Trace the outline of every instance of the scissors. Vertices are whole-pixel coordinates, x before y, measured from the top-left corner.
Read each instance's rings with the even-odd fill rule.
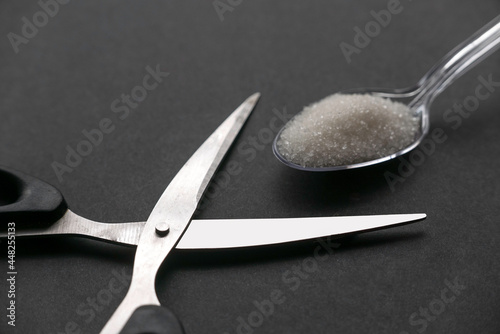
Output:
[[[246,100],[222,123],[191,157],[173,179],[159,199],[146,222],[114,223],[101,223],[79,216],[68,208],[62,195],[56,188],[38,179],[8,168],[0,168],[0,179],[7,193],[13,194],[10,203],[0,207],[0,223],[16,222],[16,237],[34,236],[81,236],[119,244],[137,246],[131,283],[126,296],[102,330],[100,334],[180,334],[185,333],[181,323],[170,310],[161,306],[155,291],[155,280],[159,268],[173,248],[182,249],[211,249],[248,247],[291,242],[329,236],[337,236],[370,231],[416,222],[425,219],[425,214],[376,215],[370,216],[264,219],[193,220],[191,219],[212,177],[258,101],[260,94],[256,92]],[[0,237],[7,237],[7,232],[1,232]]]

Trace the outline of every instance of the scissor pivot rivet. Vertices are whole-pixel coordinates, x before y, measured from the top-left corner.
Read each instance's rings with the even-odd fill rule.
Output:
[[[157,234],[161,236],[166,236],[169,232],[169,225],[165,222],[161,222],[157,224],[155,228]]]

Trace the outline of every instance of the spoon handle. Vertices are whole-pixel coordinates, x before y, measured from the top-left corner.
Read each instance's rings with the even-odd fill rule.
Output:
[[[410,103],[410,107],[425,103],[431,103],[436,96],[466,72],[499,48],[500,44],[500,15],[499,15],[452,50],[436,64],[431,69],[419,82],[418,96]]]

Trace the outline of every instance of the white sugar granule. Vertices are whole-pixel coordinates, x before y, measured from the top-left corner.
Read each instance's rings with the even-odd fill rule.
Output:
[[[387,99],[366,94],[365,95],[355,94],[351,95],[335,94],[304,108],[302,112],[293,118],[286,126],[277,142],[277,149],[282,156],[289,161],[304,167],[331,167],[359,163],[383,157],[395,153],[408,146],[412,143],[419,128],[419,120],[413,116],[408,107],[404,104]]]

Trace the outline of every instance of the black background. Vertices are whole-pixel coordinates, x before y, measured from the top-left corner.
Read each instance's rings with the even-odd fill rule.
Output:
[[[243,1],[220,20],[211,1],[73,1],[66,5],[16,54],[6,36],[10,32],[20,34],[23,15],[29,18],[40,9],[36,1],[0,1],[0,164],[32,174],[58,187],[75,213],[99,221],[137,221],[146,219],[162,191],[188,158],[225,117],[253,92],[260,91],[263,96],[236,144],[246,143],[270,125],[274,108],[295,114],[305,105],[342,89],[370,86],[401,87],[413,84],[442,56],[498,14],[500,3],[495,0],[467,1],[402,1],[403,10],[348,65],[339,47],[340,42],[352,43],[355,25],[362,27],[371,20],[370,11],[387,8],[387,1]],[[467,287],[424,331],[428,333],[496,333],[500,332],[499,239],[500,95],[495,91],[456,131],[443,118],[444,111],[474,93],[480,75],[500,81],[499,54],[494,54],[461,78],[437,99],[431,108],[431,128],[443,128],[449,138],[392,192],[385,180],[384,171],[397,172],[399,161],[355,171],[313,174],[289,169],[273,158],[270,143],[251,160],[249,155],[231,149],[228,159],[239,162],[243,169],[222,189],[218,189],[196,218],[241,218],[349,215],[427,212],[425,222],[348,239],[292,292],[281,276],[314,253],[315,242],[245,251],[213,252],[178,251],[171,255],[158,276],[158,299],[181,318],[188,333],[235,333],[239,316],[246,318],[254,310],[253,301],[267,299],[275,288],[284,291],[286,300],[254,333],[415,333],[422,327],[409,325],[409,316],[439,297],[446,280],[460,279]],[[64,333],[67,322],[76,322],[83,333],[98,333],[126,293],[124,289],[88,323],[75,310],[90,297],[95,297],[110,284],[113,270],[131,272],[134,249],[70,238],[66,239],[21,240],[17,241],[17,327],[7,327],[4,315],[7,302],[5,279],[1,279],[2,319],[0,333]],[[104,117],[113,119],[117,128],[60,183],[50,165],[55,161],[64,162],[67,144],[74,147],[83,139],[82,130],[95,128]],[[111,102],[141,83],[147,66],[157,66],[171,74],[122,122],[110,109]],[[6,258],[0,266],[7,273]]]

